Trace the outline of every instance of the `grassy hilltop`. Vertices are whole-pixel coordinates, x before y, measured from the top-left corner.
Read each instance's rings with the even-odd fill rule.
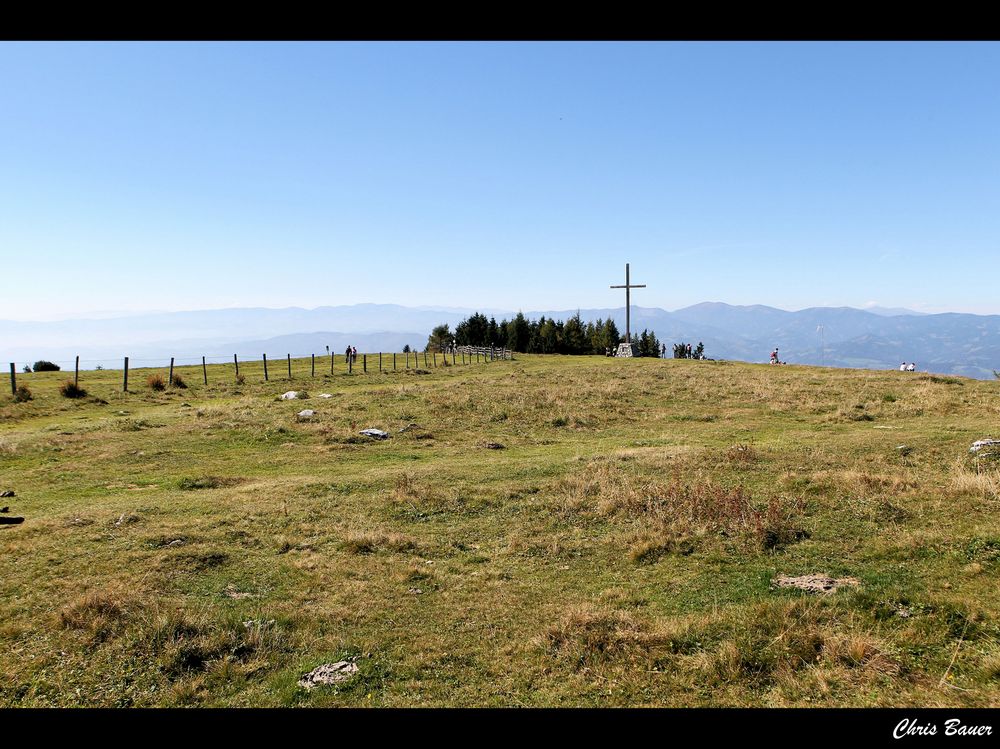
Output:
[[[246,384],[236,385],[231,365],[210,365],[205,387],[200,367],[177,368],[189,387],[152,391],[144,369],[130,372],[130,394],[120,393],[120,372],[83,372],[84,398],[67,400],[58,393],[67,373],[18,374],[34,399],[15,404],[6,381],[0,401],[0,488],[17,494],[0,502],[26,521],[0,531],[0,706],[79,705],[950,705],[983,706],[1000,704],[1000,477],[994,467],[977,472],[967,453],[973,440],[1000,435],[999,383],[916,374],[672,360],[612,360],[601,357],[520,356],[517,361],[433,369],[375,374],[309,376],[309,360],[297,360],[291,383],[280,359],[264,384],[260,363],[240,363]],[[315,666],[356,657],[357,675],[337,685],[306,691],[296,681]],[[771,586],[775,576],[811,573],[859,581],[826,595]],[[358,435],[369,426],[392,433],[384,442]],[[309,400],[277,401],[291,389],[309,391]],[[295,416],[306,407],[317,414],[306,422]]]

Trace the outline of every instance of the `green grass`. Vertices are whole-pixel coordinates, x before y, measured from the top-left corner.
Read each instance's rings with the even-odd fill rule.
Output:
[[[0,487],[18,494],[1,502],[26,521],[0,530],[0,706],[561,705],[986,706],[1000,703],[1000,475],[996,461],[969,462],[971,441],[997,435],[998,383],[901,373],[671,360],[616,360],[603,357],[521,356],[517,361],[388,373],[309,375],[310,360],[293,360],[293,379],[276,361],[265,384],[261,362],[240,363],[241,385],[231,365],[209,365],[207,387],[200,366],[174,368],[188,386],[155,391],[146,384],[154,369],[130,371],[131,393],[121,393],[120,371],[81,372],[82,398],[60,395],[66,372],[17,374],[33,399],[0,396]],[[821,597],[770,587],[774,575],[813,573],[858,577],[862,586]],[[347,682],[306,692],[296,681],[317,665],[356,656],[360,672]],[[392,434],[383,442],[357,434],[370,426]],[[309,400],[278,401],[286,390],[307,390]],[[303,407],[317,411],[313,420],[296,420]]]

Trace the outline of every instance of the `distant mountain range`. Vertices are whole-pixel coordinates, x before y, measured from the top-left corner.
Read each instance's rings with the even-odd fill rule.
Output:
[[[243,308],[149,314],[124,317],[52,322],[0,321],[0,361],[24,364],[43,358],[71,364],[74,356],[80,354],[84,368],[118,366],[126,353],[139,366],[176,357],[179,363],[231,358],[234,353],[243,358],[259,358],[262,353],[277,357],[326,353],[326,347],[339,354],[349,344],[365,351],[400,351],[404,345],[423,348],[432,327],[444,323],[453,326],[477,310],[448,307],[409,307],[387,303],[313,308]],[[923,314],[903,309],[824,307],[787,311],[761,305],[737,306],[710,301],[670,312],[659,308],[632,307],[632,333],[648,329],[669,346],[676,342],[704,342],[707,357],[765,363],[776,345],[783,360],[793,363],[881,369],[897,368],[902,361],[915,361],[919,370],[991,379],[994,369],[1000,369],[1000,315]],[[571,310],[524,311],[529,318],[544,316],[564,320],[578,311],[585,320],[612,317],[624,334],[624,307]],[[512,318],[514,311],[482,308],[485,315]]]

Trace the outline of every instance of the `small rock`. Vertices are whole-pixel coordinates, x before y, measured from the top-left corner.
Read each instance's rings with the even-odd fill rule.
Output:
[[[306,409],[297,413],[297,418],[300,420],[307,420],[311,418],[315,415],[315,411],[311,409]]]
[[[183,539],[176,539],[169,542],[166,546],[167,548],[180,546],[185,543]]]
[[[298,682],[299,687],[310,690],[318,686],[333,684],[344,681],[352,677],[359,669],[354,661],[346,660],[335,663],[321,665],[302,677]]]
[[[327,399],[332,397],[332,395],[328,393],[322,393],[317,397]]]
[[[389,437],[388,433],[378,429],[372,428],[361,430],[360,434],[370,437],[374,439],[383,440]]]
[[[896,448],[900,455],[904,456],[904,457],[909,455],[913,452],[913,448],[904,444],[900,444]]]
[[[5,490],[0,493],[0,498],[6,498],[10,497],[11,498],[16,496],[15,492],[11,490]]]
[[[484,445],[485,449],[501,450],[506,448],[503,444],[496,442],[486,442]]]
[[[9,513],[10,510],[9,506],[5,506],[2,508],[0,508],[0,513]]]
[[[824,574],[814,573],[795,577],[782,575],[772,580],[772,585],[779,588],[786,587],[793,587],[807,592],[828,594],[834,592],[839,588],[847,585],[854,586],[860,585],[860,580],[850,577],[837,579]]]
[[[298,391],[288,391],[281,395],[279,399],[286,400],[298,399],[300,396]]]
[[[996,446],[1000,447],[1000,440],[987,438],[987,439],[978,440],[974,442],[969,451],[971,453],[979,452],[985,448]]]
[[[422,594],[423,591],[419,588],[415,587],[412,587],[408,589],[408,594],[418,595]]]

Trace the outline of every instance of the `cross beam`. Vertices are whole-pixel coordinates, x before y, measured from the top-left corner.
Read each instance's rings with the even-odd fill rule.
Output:
[[[645,288],[646,284],[638,285],[634,285],[630,284],[629,268],[629,264],[626,262],[626,281],[625,285],[613,285],[609,288],[616,289],[624,288],[626,291],[626,332],[625,343],[631,343],[630,336],[630,290],[633,288]]]

